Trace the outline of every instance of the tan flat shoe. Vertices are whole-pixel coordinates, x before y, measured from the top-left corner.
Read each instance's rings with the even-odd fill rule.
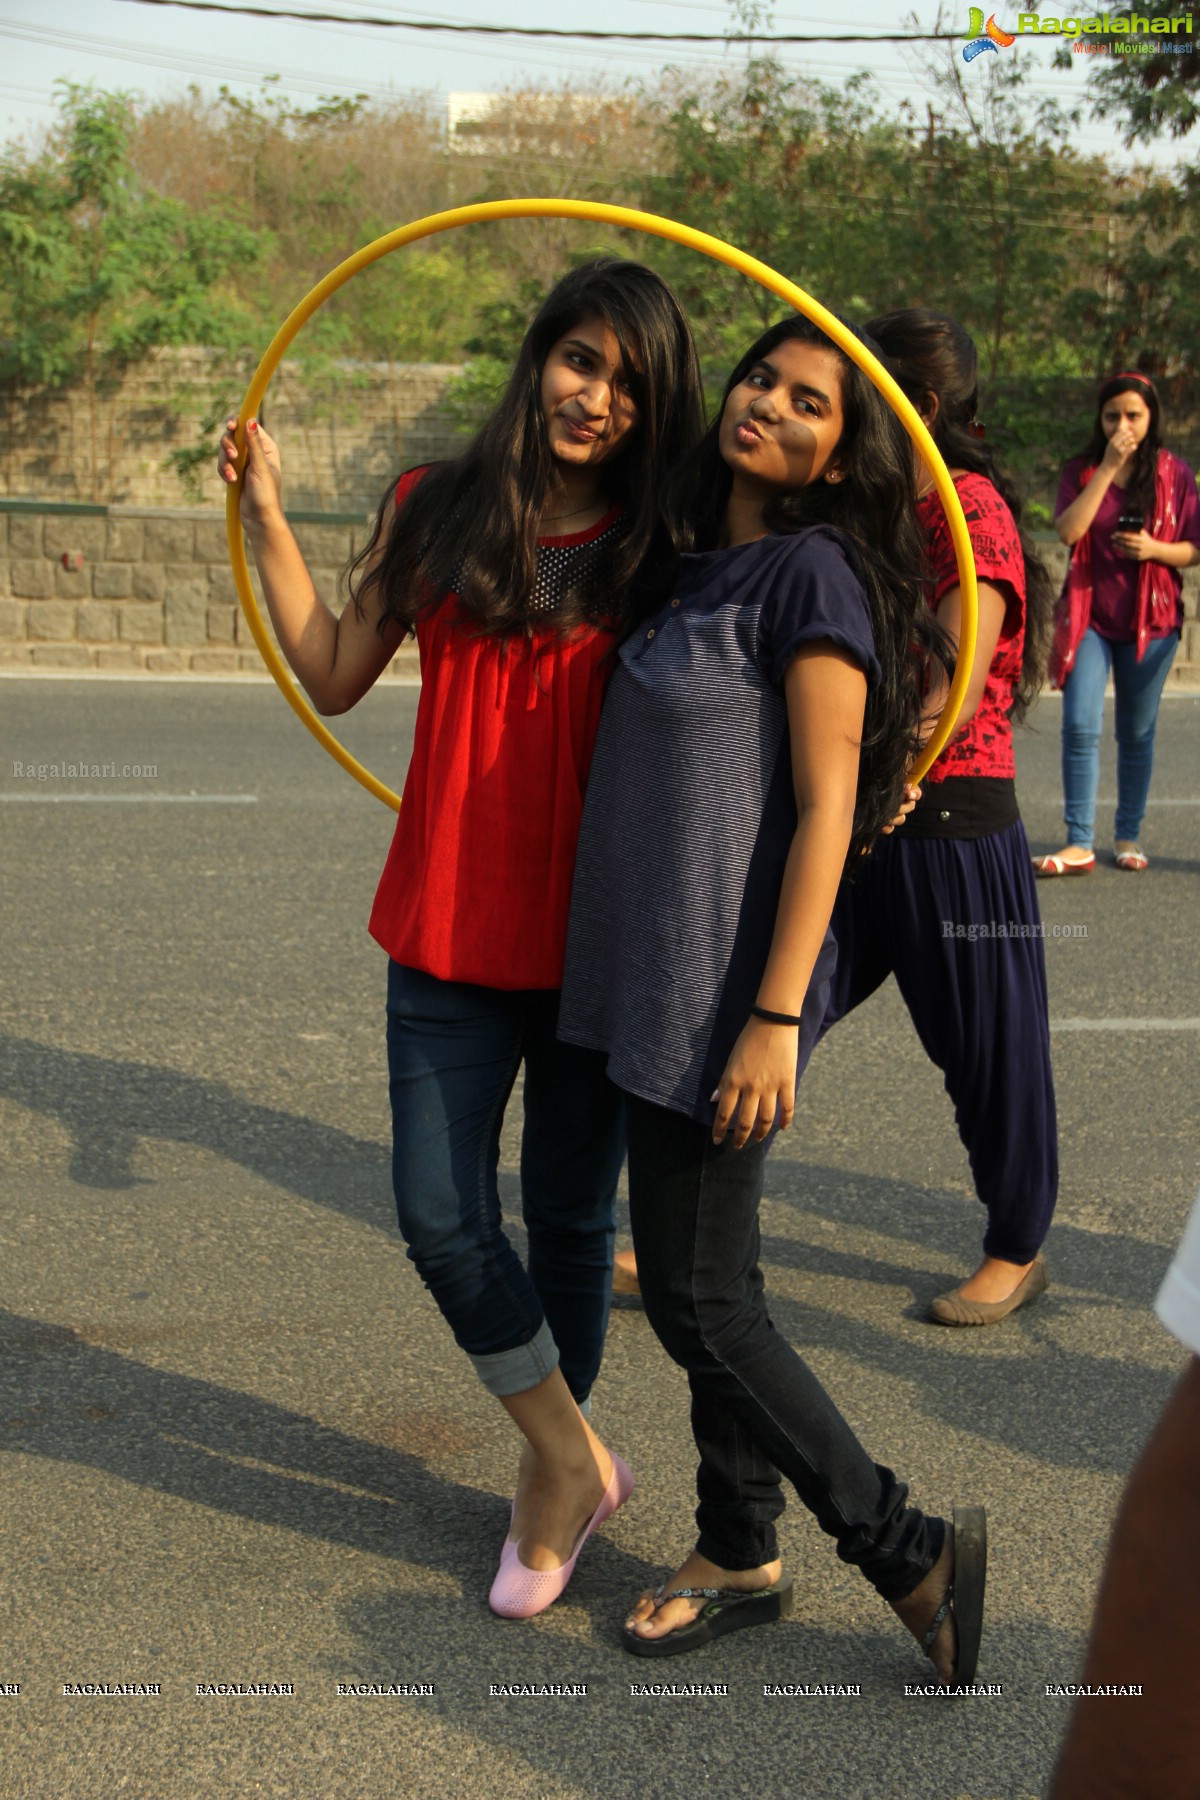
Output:
[[[1016,1310],[1032,1301],[1045,1292],[1049,1284],[1045,1262],[1042,1256],[1038,1255],[1015,1290],[1004,1301],[989,1303],[965,1298],[959,1287],[931,1301],[928,1317],[934,1322],[951,1327],[975,1327],[996,1324]]]

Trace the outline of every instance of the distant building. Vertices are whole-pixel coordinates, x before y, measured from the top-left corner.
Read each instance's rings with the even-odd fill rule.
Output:
[[[628,96],[560,91],[533,90],[512,92],[457,92],[448,94],[446,110],[446,141],[449,151],[463,155],[502,157],[534,152],[571,161],[592,156],[600,145],[626,135],[640,121],[637,106]]]

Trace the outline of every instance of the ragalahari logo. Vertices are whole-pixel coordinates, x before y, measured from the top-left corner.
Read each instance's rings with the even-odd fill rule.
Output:
[[[1015,37],[998,26],[993,15],[989,16],[985,26],[982,8],[972,5],[967,35],[969,39],[962,51],[964,60],[969,63],[986,51],[998,52],[999,47],[1010,47],[1015,41]]]

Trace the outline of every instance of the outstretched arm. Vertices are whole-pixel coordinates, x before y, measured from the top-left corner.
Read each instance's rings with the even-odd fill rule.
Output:
[[[240,514],[262,582],[264,597],[281,649],[319,713],[330,715],[346,712],[371,688],[403,639],[403,628],[391,623],[381,634],[377,597],[363,618],[351,603],[338,615],[318,595],[295,537],[283,512],[281,463],[277,444],[252,419],[247,426],[245,478],[240,501]],[[238,453],[231,419],[221,440],[217,471],[229,485],[237,480]]]

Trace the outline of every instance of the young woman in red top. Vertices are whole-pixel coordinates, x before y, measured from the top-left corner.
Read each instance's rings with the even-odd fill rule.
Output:
[[[691,331],[670,289],[644,266],[605,258],[574,271],[557,285],[532,321],[504,396],[470,448],[455,460],[407,474],[386,497],[352,579],[353,601],[339,617],[318,597],[281,507],[278,451],[251,420],[241,509],[280,646],[320,713],[340,714],[366,694],[409,631],[417,636],[423,675],[412,762],[370,929],[389,954],[388,1027],[395,1195],[408,1253],[484,1383],[508,1411],[525,1439],[509,1531],[489,1601],[503,1616],[532,1616],[563,1592],[585,1538],[628,1496],[633,1478],[593,1433],[583,1413],[600,1361],[610,1293],[615,1188],[624,1150],[623,1110],[598,1054],[558,1043],[556,1029],[568,906],[583,792],[615,643],[656,585],[659,475],[700,437],[702,397]],[[497,1173],[503,1111],[524,1065],[521,1183],[529,1250],[526,1270],[502,1229]],[[231,432],[222,439],[221,473],[234,481],[238,455]]]

